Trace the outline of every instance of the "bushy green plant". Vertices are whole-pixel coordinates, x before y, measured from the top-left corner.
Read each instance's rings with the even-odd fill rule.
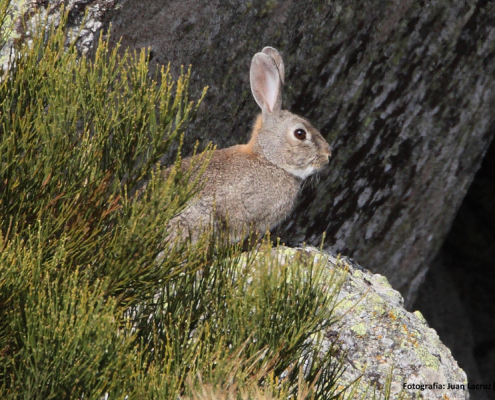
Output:
[[[165,179],[157,162],[180,138],[180,133],[197,108],[188,98],[188,74],[182,74],[175,83],[166,69],[150,79],[146,53],[132,54],[109,48],[107,41],[100,40],[93,59],[78,55],[75,43],[69,39],[64,17],[56,28],[39,19],[31,43],[20,44],[0,82],[0,398],[5,399],[125,399],[197,397],[207,385],[243,398],[265,397],[337,398],[334,388],[340,364],[331,359],[331,350],[322,357],[320,334],[332,321],[331,312],[340,275],[327,275],[321,266],[304,259],[280,264],[267,242],[259,253],[243,253],[238,245],[228,244],[222,234],[206,236],[196,243],[168,243],[167,222],[182,209],[198,188],[188,179],[192,171],[180,171],[180,156]],[[191,168],[204,168],[208,160],[207,152]],[[0,9],[4,13],[8,0],[0,0]]]

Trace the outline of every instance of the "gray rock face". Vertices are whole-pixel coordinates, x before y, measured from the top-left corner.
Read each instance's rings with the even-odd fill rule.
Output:
[[[290,109],[309,118],[333,146],[334,156],[327,171],[321,174],[319,184],[307,185],[294,216],[283,224],[276,233],[287,243],[319,243],[325,230],[327,249],[353,256],[368,268],[387,276],[394,287],[400,289],[410,304],[449,227],[495,131],[493,111],[495,68],[495,3],[490,1],[437,0],[426,3],[404,0],[390,2],[346,0],[326,1],[226,1],[202,2],[198,0],[69,0],[66,4],[70,11],[70,27],[78,26],[87,10],[88,18],[80,36],[79,47],[83,53],[90,51],[99,32],[111,23],[114,40],[121,37],[123,48],[151,47],[152,65],[159,66],[171,62],[172,71],[177,74],[181,65],[193,64],[192,95],[197,97],[204,86],[211,86],[195,124],[189,129],[185,149],[190,151],[197,139],[204,145],[211,140],[222,148],[247,141],[257,107],[249,92],[248,73],[251,56],[267,44],[278,48],[284,56],[287,72],[284,104]],[[56,21],[62,0],[30,2],[42,5]],[[14,17],[25,11],[25,1],[15,0]],[[4,61],[8,49],[4,49],[0,61]]]
[[[448,268],[445,267],[443,257],[437,257],[432,264],[424,285],[421,286],[414,307],[420,310],[433,328],[437,331],[443,343],[451,349],[453,355],[465,371],[471,384],[492,382],[493,374],[483,374],[481,368],[486,366],[489,371],[490,367],[488,362],[481,363],[474,357],[476,346],[476,338],[482,331],[478,326],[474,326],[470,317],[477,314],[464,305]],[[470,396],[471,400],[487,400],[493,397],[493,391],[479,390],[471,390]]]
[[[152,65],[159,66],[171,62],[172,71],[177,75],[181,64],[193,66],[191,94],[197,97],[204,86],[210,86],[197,119],[187,133],[186,153],[198,139],[203,145],[212,140],[219,148],[246,142],[257,108],[249,90],[248,73],[251,56],[265,45],[271,45],[281,50],[287,69],[284,105],[289,109],[308,118],[332,144],[334,152],[330,167],[320,175],[319,184],[307,184],[293,217],[281,225],[276,233],[287,243],[319,243],[325,230],[327,250],[352,256],[371,270],[387,276],[393,286],[401,290],[410,306],[424,276],[446,233],[494,134],[495,27],[495,3],[490,1],[437,0],[426,3],[408,0],[388,2],[347,0],[327,1],[229,1],[202,2],[198,0],[167,1],[163,0],[70,0],[70,26],[77,26],[87,10],[88,18],[78,46],[82,52],[89,52],[100,31],[111,23],[114,41],[121,37],[123,48],[151,48]],[[55,19],[62,0],[40,2]],[[18,14],[24,1],[16,1]]]
[[[68,12],[68,16],[67,27],[72,31],[68,39],[72,39],[77,38],[77,47],[82,54],[86,54],[93,49],[100,32],[103,25],[102,20],[106,11],[116,6],[116,0],[71,0],[67,1],[59,0],[37,0],[31,2],[24,0],[11,0],[10,7],[8,11],[9,18],[6,22],[15,21],[13,29],[9,34],[6,41],[6,45],[0,49],[0,68],[4,69],[8,69],[9,58],[10,54],[14,47],[14,42],[29,42],[31,34],[36,27],[38,20],[34,12],[39,12],[42,22],[46,18],[48,22],[58,25],[60,18],[60,11],[63,6]]]
[[[249,90],[248,73],[251,56],[267,44],[281,50],[287,67],[285,107],[308,118],[333,145],[334,155],[328,170],[321,174],[318,185],[308,185],[292,218],[281,225],[276,233],[287,243],[320,243],[323,231],[326,235],[326,248],[352,256],[371,270],[386,275],[393,286],[400,289],[409,305],[450,225],[494,133],[492,108],[494,99],[495,61],[495,3],[485,0],[474,2],[438,0],[425,4],[408,0],[384,3],[377,1],[251,1],[204,2],[197,0],[165,1],[152,0],[86,1],[70,1],[72,19],[77,22],[87,8],[91,14],[79,45],[86,51],[102,25],[112,24],[113,38],[120,38],[124,48],[151,48],[152,65],[159,66],[170,62],[176,74],[182,65],[193,64],[192,93],[199,95],[202,86],[211,86],[195,124],[189,128],[185,150],[190,151],[197,139],[204,145],[211,140],[221,148],[246,141],[257,108]],[[61,2],[51,1],[52,9]]]
[[[431,266],[424,283],[420,288],[414,307],[422,312],[432,327],[436,329],[442,340],[452,351],[453,355],[466,372],[471,383],[492,382],[495,375],[495,198],[495,142],[492,143],[457,214],[452,227],[440,251]],[[474,390],[471,394],[472,399],[495,399],[495,391]]]
[[[188,151],[198,139],[203,144],[213,140],[220,148],[247,141],[257,108],[249,90],[248,71],[251,57],[265,45],[272,45],[282,52],[287,70],[284,104],[292,111],[307,117],[333,145],[334,157],[317,185],[307,185],[294,216],[275,232],[287,243],[319,243],[325,230],[327,248],[353,257],[371,270],[386,275],[393,286],[400,289],[410,304],[429,264],[439,247],[492,137],[495,58],[495,3],[487,1],[472,2],[439,0],[425,4],[408,0],[383,3],[378,1],[273,1],[240,1],[204,2],[196,0],[170,1],[144,0],[140,2],[121,0],[119,9],[106,15],[106,23],[111,22],[114,38],[122,37],[122,46],[136,48],[151,47],[154,65],[172,63],[172,70],[177,72],[180,64],[193,64],[192,92],[197,94],[203,86],[210,86],[197,120],[188,133]]]
[[[466,375],[453,358],[450,351],[440,340],[435,330],[429,328],[420,312],[410,313],[404,309],[402,296],[392,288],[384,276],[375,275],[346,259],[339,261],[333,257],[314,248],[308,247],[304,249],[278,249],[279,256],[287,262],[303,253],[308,256],[318,258],[331,269],[348,267],[348,275],[338,297],[338,304],[334,310],[335,315],[341,319],[326,332],[329,347],[335,341],[338,350],[337,354],[344,354],[344,361],[347,368],[338,381],[339,386],[345,387],[361,376],[357,392],[360,399],[367,389],[369,395],[363,398],[372,398],[373,386],[382,392],[387,377],[393,369],[390,399],[396,399],[402,390],[405,398],[444,399],[469,399],[469,394]]]

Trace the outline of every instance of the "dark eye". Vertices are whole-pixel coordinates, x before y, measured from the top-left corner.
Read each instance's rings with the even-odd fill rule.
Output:
[[[304,140],[306,137],[306,131],[303,129],[297,129],[294,131],[294,135],[297,139],[301,140]]]

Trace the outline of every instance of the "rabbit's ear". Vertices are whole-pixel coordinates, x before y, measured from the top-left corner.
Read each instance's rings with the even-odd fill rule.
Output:
[[[279,72],[280,79],[282,83],[283,84],[284,84],[285,76],[285,71],[284,64],[282,58],[280,54],[275,48],[268,46],[263,48],[262,53],[269,55],[272,58],[276,65]]]
[[[253,58],[251,64],[250,74],[251,90],[256,101],[264,113],[272,113],[281,109],[282,95],[282,80],[275,60],[270,55],[263,53],[257,53]]]

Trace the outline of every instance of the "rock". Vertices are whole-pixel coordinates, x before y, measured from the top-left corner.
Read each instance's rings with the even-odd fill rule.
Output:
[[[177,74],[181,65],[193,64],[192,93],[198,95],[205,85],[210,87],[196,121],[188,131],[185,149],[190,151],[197,139],[204,145],[211,140],[220,147],[246,142],[257,108],[249,90],[248,75],[250,58],[266,44],[281,50],[287,67],[284,106],[308,118],[332,144],[334,153],[329,169],[320,175],[320,183],[306,187],[295,214],[274,233],[293,246],[302,242],[318,245],[326,231],[325,247],[336,253],[348,254],[371,270],[382,274],[405,295],[407,305],[411,303],[429,264],[438,250],[494,133],[492,126],[495,74],[495,2],[486,1],[474,2],[437,0],[426,5],[409,0],[397,2],[365,1],[244,1],[204,2],[196,0],[166,1],[147,0],[139,1],[121,0],[119,9],[106,14],[104,24],[111,23],[114,40],[122,37],[122,46],[137,49],[151,47],[152,65],[170,64]]]
[[[491,382],[491,375],[487,374],[483,376],[479,368],[483,365],[479,364],[474,356],[474,350],[476,346],[475,331],[468,309],[461,299],[450,270],[446,268],[444,258],[439,255],[434,261],[430,270],[427,275],[424,283],[420,288],[417,298],[414,304],[414,308],[420,310],[433,328],[437,331],[441,339],[451,350],[454,357],[465,371],[471,384],[478,384]],[[471,400],[488,400],[489,392],[482,390],[471,390]]]
[[[333,312],[341,318],[326,334],[328,349],[335,340],[338,348],[337,355],[345,353],[345,364],[347,368],[338,381],[342,388],[351,383],[363,373],[357,394],[361,394],[371,385],[382,391],[387,377],[393,369],[393,378],[391,386],[391,399],[396,399],[406,383],[405,394],[414,398],[419,393],[426,399],[469,399],[466,375],[454,359],[450,351],[440,340],[435,330],[429,327],[419,311],[412,313],[405,310],[402,296],[392,288],[384,276],[367,271],[347,258],[340,259],[311,247],[280,250],[287,263],[299,253],[305,253],[310,257],[325,258],[330,270],[347,266],[349,272],[346,280],[338,296],[338,304]]]
[[[106,11],[116,6],[117,0],[71,0],[67,1],[59,0],[36,0],[32,1],[20,0],[11,0],[11,8],[9,14],[9,20],[15,21],[15,28],[11,33],[6,46],[0,50],[0,64],[5,67],[10,49],[15,41],[28,41],[36,24],[37,20],[35,13],[39,12],[42,21],[47,17],[48,22],[57,25],[59,24],[61,7],[68,11],[68,21],[67,26],[72,32],[70,39],[77,38],[77,47],[82,54],[86,54],[93,49],[99,36],[100,31],[103,26],[102,20]],[[81,25],[84,20],[84,24],[81,30]]]
[[[275,46],[283,55],[287,70],[285,107],[309,118],[333,145],[334,155],[329,169],[320,175],[319,185],[307,185],[295,214],[274,233],[288,244],[308,243],[318,245],[325,231],[327,249],[352,256],[371,270],[386,275],[393,286],[401,291],[410,306],[430,263],[438,250],[495,131],[493,111],[495,72],[495,3],[485,0],[475,2],[436,0],[425,5],[409,0],[397,2],[362,1],[250,1],[202,2],[198,0],[164,1],[111,1],[81,0],[69,2],[71,21],[79,21],[86,10],[90,12],[79,45],[86,52],[101,26],[108,27],[111,22],[114,42],[121,39],[122,48],[150,48],[151,65],[159,67],[170,62],[174,73],[178,73],[181,65],[193,64],[192,93],[198,95],[205,85],[211,86],[196,121],[189,129],[184,149],[190,152],[197,139],[203,145],[212,141],[221,148],[246,141],[257,108],[249,90],[248,73],[251,56],[265,45]],[[52,14],[62,1],[46,1]]]
[[[495,374],[495,197],[495,142],[492,143],[457,214],[451,229],[440,251],[434,261],[418,294],[414,307],[423,313],[431,326],[435,328],[444,342],[450,349],[461,367],[466,371],[470,383],[491,383]],[[471,394],[471,399],[495,399],[495,391],[474,390]]]
[[[171,62],[172,71],[177,74],[181,65],[193,64],[191,91],[196,98],[205,85],[210,87],[197,119],[187,133],[186,151],[190,151],[197,139],[204,145],[211,140],[221,148],[246,141],[257,108],[249,92],[248,73],[251,56],[267,44],[282,51],[287,69],[285,107],[307,117],[333,145],[334,155],[329,170],[320,175],[320,183],[306,186],[295,214],[275,232],[288,244],[320,243],[322,232],[326,233],[325,248],[333,252],[348,254],[371,270],[387,276],[391,284],[403,293],[407,305],[411,305],[433,259],[445,237],[495,131],[493,108],[495,75],[495,3],[490,1],[436,0],[424,4],[410,0],[389,2],[348,0],[324,1],[243,1],[203,2],[196,0],[150,0],[132,1],[72,0],[68,2],[71,26],[76,26],[87,9],[89,14],[78,45],[82,52],[90,52],[99,31],[112,24],[114,42],[121,38],[123,48],[149,48],[153,68]],[[54,19],[62,0],[32,2],[48,9]],[[480,342],[491,344],[483,337]]]

